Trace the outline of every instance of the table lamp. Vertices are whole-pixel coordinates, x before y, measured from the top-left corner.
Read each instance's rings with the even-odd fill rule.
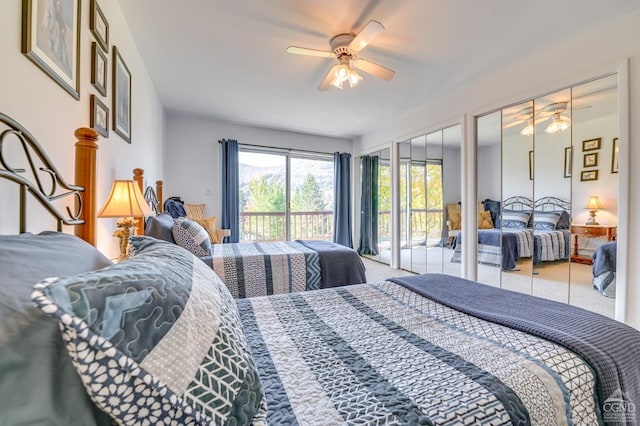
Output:
[[[117,222],[117,229],[112,236],[119,237],[120,247],[120,255],[119,260],[124,260],[129,257],[129,237],[131,233],[131,228],[137,221],[134,217],[139,217],[150,216],[154,214],[144,198],[137,184],[131,180],[115,180],[112,185],[110,193],[104,205],[97,215],[100,218],[120,218]]]
[[[590,196],[587,204],[586,209],[590,210],[590,217],[586,223],[586,225],[600,225],[596,220],[596,214],[598,210],[603,209],[598,196]]]

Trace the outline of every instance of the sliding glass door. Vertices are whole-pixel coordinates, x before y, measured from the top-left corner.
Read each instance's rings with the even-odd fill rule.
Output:
[[[331,240],[333,236],[333,165],[331,156],[284,152],[271,149],[247,148],[241,147],[239,155],[240,205],[240,242],[263,241],[282,241],[300,239],[316,239]]]

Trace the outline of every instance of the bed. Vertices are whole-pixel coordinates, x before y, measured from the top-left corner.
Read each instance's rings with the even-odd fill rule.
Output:
[[[596,249],[592,255],[592,282],[594,287],[603,295],[607,297],[615,298],[616,290],[616,281],[617,241],[612,241],[601,245]]]
[[[228,287],[234,297],[239,298],[303,291],[346,285],[358,284],[366,282],[366,273],[364,263],[355,250],[329,241],[317,240],[297,240],[282,242],[233,243],[212,244],[203,251],[193,252],[212,268]],[[155,191],[153,187],[147,187],[144,192],[155,211],[160,211],[158,215],[148,219],[143,234],[177,244],[181,243],[175,236],[176,220],[186,219],[177,214],[175,218],[166,212],[161,212],[163,202],[162,197],[158,195],[158,180]],[[133,174],[141,180],[143,176],[143,169],[136,169]],[[178,212],[184,213],[184,209],[174,209]],[[208,230],[210,234],[216,231]]]
[[[81,238],[59,232],[35,234],[23,233],[1,237],[0,362],[0,424],[107,424],[113,419],[120,424],[274,424],[577,424],[640,424],[632,405],[640,403],[640,332],[618,322],[572,306],[520,294],[445,275],[419,275],[375,283],[235,300],[215,272],[191,253],[174,244],[146,236],[132,236],[133,256],[114,265]]]
[[[505,200],[500,207],[500,202],[489,200],[483,202],[487,211],[491,211],[492,218],[495,229],[478,229],[478,263],[490,266],[499,267],[506,271],[517,269],[519,259],[531,257],[535,266],[544,262],[567,261],[570,256],[570,204],[565,201],[555,197],[543,197],[534,202],[527,197],[512,197]],[[451,262],[461,262],[462,235],[457,235],[452,246],[453,251]],[[501,218],[506,225],[501,227]],[[530,213],[533,209],[535,220]]]

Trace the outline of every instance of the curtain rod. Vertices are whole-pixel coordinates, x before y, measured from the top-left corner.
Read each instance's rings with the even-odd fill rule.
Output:
[[[307,150],[295,149],[287,148],[271,147],[260,145],[249,144],[243,143],[238,143],[238,147],[247,147],[260,149],[266,151],[294,153],[320,155],[326,156],[327,155],[332,156],[334,152],[323,152]],[[217,141],[220,145],[223,141],[223,139]]]

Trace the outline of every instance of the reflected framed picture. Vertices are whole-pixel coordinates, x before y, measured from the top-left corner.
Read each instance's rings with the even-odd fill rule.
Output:
[[[92,55],[91,68],[91,82],[101,95],[106,96],[107,92],[107,57],[101,50],[96,42],[92,42],[91,55]]]
[[[113,56],[112,60],[113,64],[112,76],[113,80],[112,85],[112,114],[113,130],[127,142],[131,144],[131,114],[132,102],[131,98],[132,88],[132,76],[118,49],[115,45],[113,48]]]
[[[581,174],[581,181],[594,181],[598,179],[598,170],[589,170],[587,171],[582,171]]]
[[[590,153],[588,154],[584,154],[583,165],[583,167],[594,167],[598,165],[598,153]]]
[[[589,151],[596,150],[600,149],[601,145],[601,138],[597,138],[593,139],[585,140],[582,143],[582,151],[584,152]]]
[[[22,52],[51,78],[76,99],[80,99],[80,84],[79,80],[80,66],[80,34],[81,0],[61,0],[51,1],[23,0],[22,23]]]
[[[564,178],[570,178],[572,175],[572,147],[566,147],[564,153]]]
[[[90,29],[102,49],[108,53],[109,49],[109,25],[103,13],[96,0],[91,0],[90,7]]]
[[[619,148],[618,139],[617,137],[613,139],[612,152],[612,154],[611,173],[618,173],[618,154]]]
[[[534,179],[534,151],[529,151],[529,179],[532,180]]]
[[[109,136],[109,111],[108,107],[97,98],[97,96],[92,94],[90,98],[90,127],[94,129],[101,135],[106,138],[110,137]]]

